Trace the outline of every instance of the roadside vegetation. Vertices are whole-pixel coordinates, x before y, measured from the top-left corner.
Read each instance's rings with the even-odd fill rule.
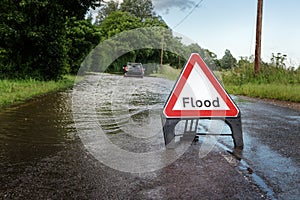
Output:
[[[155,63],[159,62],[161,53],[159,49],[152,48],[136,50],[125,54],[113,62],[105,69],[101,68],[107,57],[115,53],[111,46],[116,45],[121,49],[131,49],[133,44],[126,38],[108,47],[108,54],[102,54],[97,49],[98,44],[111,38],[115,35],[130,30],[140,28],[153,28],[152,32],[138,37],[143,37],[143,42],[150,43],[157,42],[156,46],[160,46],[161,38],[164,30],[165,41],[168,45],[169,49],[180,50],[175,52],[165,51],[163,55],[163,62],[176,68],[182,68],[181,64],[185,62],[179,55],[188,55],[190,51],[205,52],[199,45],[195,44],[187,46],[183,45],[180,38],[174,37],[172,31],[160,16],[154,13],[153,5],[151,0],[125,0],[121,2],[116,1],[80,0],[74,2],[69,0],[61,1],[44,0],[20,1],[7,0],[0,2],[1,13],[0,38],[0,107],[27,99],[33,96],[61,89],[71,83],[66,75],[76,75],[82,63],[86,68],[86,72],[100,72],[119,73],[123,72],[123,67],[128,62]],[[98,13],[95,18],[94,14],[96,7]],[[152,40],[148,41],[151,37],[147,34],[153,34]],[[181,59],[181,63],[176,61]]]
[[[129,0],[117,1],[79,0],[75,2],[69,0],[61,1],[41,0],[23,1],[6,0],[0,2],[1,16],[0,35],[0,107],[24,100],[34,96],[68,87],[72,85],[74,77],[70,75],[76,75],[81,66],[85,66],[86,72],[96,72],[121,73],[127,62],[151,63],[159,63],[163,61],[163,67],[152,66],[146,69],[147,74],[176,80],[180,71],[190,54],[195,52],[199,53],[206,63],[212,68],[217,71],[229,93],[264,98],[271,98],[299,102],[300,86],[299,76],[300,70],[285,65],[286,56],[281,54],[273,55],[271,62],[262,64],[261,74],[254,75],[252,59],[242,58],[238,61],[231,55],[230,51],[226,50],[224,56],[220,59],[212,52],[207,49],[202,48],[197,44],[184,44],[179,37],[175,37],[171,29],[160,16],[154,12],[152,0]],[[135,45],[124,34],[120,41],[112,39],[114,35],[138,28],[150,28],[151,32],[142,31],[133,39],[137,44],[140,37],[145,44],[154,44],[160,47],[163,40],[165,49],[163,53],[157,48],[150,48],[134,50],[124,54],[111,63],[105,63],[111,55],[122,52],[127,49],[134,49]],[[106,52],[99,50],[97,44],[109,40]],[[97,15],[94,14],[97,9]]]
[[[156,26],[168,28],[165,22],[154,13],[151,0],[136,0],[138,1],[125,0],[121,3],[112,1],[108,2],[95,0],[79,0],[75,2],[69,0],[61,1],[41,0],[23,1],[18,1],[8,0],[0,2],[0,7],[1,11],[0,16],[2,20],[0,27],[0,107],[24,100],[34,96],[62,89],[73,84],[74,77],[70,75],[76,75],[82,63],[90,52],[101,42],[123,31],[144,27],[151,27]],[[144,54],[141,52],[133,52],[124,56],[122,62],[118,60],[110,66],[111,72],[116,72],[121,71],[125,61],[134,61]],[[98,61],[100,56],[96,54],[88,60],[94,64],[94,68],[89,68],[90,71],[101,71]],[[97,8],[99,13],[94,21],[91,10]],[[159,51],[152,51],[144,60],[154,56]],[[118,71],[113,68],[117,66]]]
[[[156,73],[151,74],[151,76],[157,77],[164,78],[175,81],[176,79],[177,81],[179,74],[180,76],[181,69],[175,69],[168,65],[164,65],[160,67],[159,66]]]
[[[271,59],[269,63],[262,63],[261,70],[259,74],[254,74],[254,68],[253,59],[242,58],[235,67],[228,70],[223,70],[221,74],[223,83],[228,92],[232,94],[245,95],[251,97],[265,98],[281,100],[296,102],[300,102],[300,68],[296,69],[293,67],[287,67],[284,61],[286,60],[286,56],[279,53],[276,55],[273,54]]]
[[[8,79],[0,80],[0,109],[3,107],[8,106],[12,104],[21,102],[36,96],[51,92],[65,89],[73,86],[76,76],[67,75],[58,81],[41,81],[32,79],[20,80],[12,80]]]
[[[300,68],[296,69],[293,67],[286,67],[285,61],[287,56],[278,53],[275,57],[274,53],[269,63],[262,63],[260,73],[255,75],[254,72],[254,67],[253,58],[242,58],[237,62],[236,60],[231,63],[234,67],[229,67],[226,69],[219,67],[219,69],[213,72],[224,86],[228,93],[238,95],[243,95],[251,97],[273,99],[295,102],[300,102]],[[175,69],[168,65],[164,65],[159,67],[156,73],[151,74],[151,76],[166,78],[170,80],[176,80],[180,74],[181,70],[179,69]],[[220,60],[214,60],[220,64]]]

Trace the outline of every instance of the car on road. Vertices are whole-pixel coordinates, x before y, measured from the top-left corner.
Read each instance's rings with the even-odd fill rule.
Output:
[[[144,77],[144,73],[145,69],[144,69],[142,64],[140,63],[134,63],[128,62],[126,66],[123,68],[125,72],[124,76],[127,77],[131,76],[135,77],[139,77],[143,78]]]

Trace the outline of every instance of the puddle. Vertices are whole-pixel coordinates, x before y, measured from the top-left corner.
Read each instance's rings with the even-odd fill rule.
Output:
[[[274,151],[265,145],[260,142],[255,138],[248,136],[247,132],[244,132],[244,140],[245,146],[242,152],[242,159],[240,162],[239,168],[246,173],[248,168],[252,169],[251,177],[256,184],[260,186],[263,190],[267,192],[268,196],[272,199],[278,198],[281,199],[298,199],[294,197],[300,196],[300,168],[295,164],[291,158],[287,158]],[[228,147],[232,149],[230,138],[220,138],[220,146],[224,149],[228,150]]]
[[[264,144],[256,138],[252,137],[247,131],[243,131],[244,143],[244,148],[242,152],[237,154],[236,160],[232,163],[253,182],[261,188],[267,195],[268,199],[297,199],[300,195],[300,168],[290,157],[286,157],[271,149],[271,148]],[[215,144],[228,152],[232,152],[233,146],[233,140],[231,136],[221,136],[221,134],[229,134],[232,132],[227,124],[221,120],[199,120],[199,124],[197,129],[197,133],[209,133],[211,128],[214,126],[219,126],[218,130],[221,130],[218,135],[213,138],[219,141]],[[184,122],[181,122],[181,128],[177,129],[183,133],[184,127]],[[298,119],[298,116],[287,116],[290,118]],[[208,136],[198,136],[203,140]],[[218,121],[214,124],[210,121]]]
[[[80,190],[84,196],[93,190],[99,192],[107,192],[107,196],[111,195],[106,189],[115,189],[115,184],[125,180],[124,176],[116,176],[114,170],[97,165],[94,159],[90,163],[86,163],[87,156],[76,131],[73,119],[71,91],[66,91],[35,99],[19,106],[5,109],[0,114],[0,179],[5,181],[4,189],[0,188],[0,193],[7,192],[13,196],[15,192],[26,193],[30,196],[34,188],[40,187],[39,192],[45,192],[44,184],[62,194],[66,194],[70,191],[76,194]],[[166,80],[147,77],[143,79],[123,79],[119,76],[105,75],[101,82],[95,82],[95,76],[91,76],[77,88],[81,93],[78,109],[75,114],[80,115],[79,127],[83,127],[85,131],[90,132],[95,130],[92,118],[96,118],[98,123],[111,141],[124,150],[140,153],[148,152],[164,148],[161,121],[160,117],[163,105],[167,98],[174,83]],[[250,168],[252,171],[249,177],[266,192],[271,199],[275,197],[279,199],[297,199],[300,195],[300,173],[299,168],[292,158],[286,157],[270,148],[258,139],[252,136],[249,131],[260,127],[272,132],[281,128],[279,134],[288,133],[290,125],[282,124],[278,129],[276,120],[289,121],[295,131],[299,128],[300,116],[296,113],[280,113],[271,106],[256,106],[249,102],[240,101],[233,96],[240,103],[248,117],[243,119],[246,128],[244,132],[245,149],[243,151],[242,159],[239,163],[240,170],[248,174]],[[216,139],[228,148],[232,150],[233,144],[231,136],[220,136]],[[196,131],[202,133],[208,132],[211,120],[202,120]],[[220,120],[217,124],[217,133],[224,134],[230,132],[229,127]],[[178,133],[183,132],[184,122],[180,122],[176,129]],[[94,173],[89,174],[88,168],[95,168],[90,171],[99,170],[96,179]],[[92,182],[99,178],[99,186],[96,190]],[[90,178],[84,180],[87,188],[81,188],[84,175]],[[89,87],[92,83],[98,86],[100,90],[93,90]],[[259,116],[262,122],[258,124],[253,118]],[[68,186],[69,190],[60,186],[58,182]],[[273,121],[267,119],[268,115],[274,115]],[[89,112],[89,107],[94,107],[95,113]],[[159,187],[157,191],[149,189],[150,193],[159,193]],[[153,160],[164,164],[163,156],[161,160]],[[277,134],[270,142],[277,141]],[[296,154],[299,149],[291,148]],[[124,185],[119,185],[119,189],[124,189]],[[291,137],[290,141],[299,144]],[[211,145],[204,150],[209,152]],[[258,110],[252,111],[253,107]]]

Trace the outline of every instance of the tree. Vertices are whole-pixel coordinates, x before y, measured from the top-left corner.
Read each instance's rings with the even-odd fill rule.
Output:
[[[101,38],[101,35],[99,30],[100,29],[95,26],[92,25],[90,21],[86,20],[77,20],[74,18],[68,20],[66,33],[66,37],[68,41],[68,53],[67,51],[68,59],[68,69],[69,73],[73,74],[77,73],[81,63],[88,54],[99,42]]]
[[[0,15],[1,19],[0,28],[0,78],[25,78],[30,77],[43,80],[58,79],[67,71],[69,49],[71,44],[67,38],[67,20],[73,17],[77,20],[83,20],[88,8],[96,5],[98,1],[94,0],[83,0],[79,1],[68,0],[64,1],[56,0],[24,0],[20,1],[8,0],[4,0],[0,2]]]
[[[100,29],[102,37],[102,41],[107,41],[118,33],[118,37],[111,40],[111,45],[109,53],[100,50],[94,49],[91,54],[90,70],[101,71],[100,68],[109,63],[101,62],[112,55],[121,55],[109,67],[106,71],[121,71],[123,66],[129,61],[131,62],[154,63],[160,63],[161,51],[160,46],[161,48],[162,37],[164,37],[164,46],[166,50],[163,53],[163,64],[169,64],[180,69],[192,51],[193,52],[197,52],[204,56],[204,60],[208,61],[209,54],[197,44],[193,44],[188,46],[182,44],[181,39],[182,38],[174,37],[172,32],[160,16],[156,16],[153,10],[152,0],[124,0],[121,4],[111,1],[107,3],[103,4],[98,14],[99,23],[97,23]],[[127,35],[121,37],[119,33],[130,30],[145,27],[162,27],[165,29],[158,28],[154,28],[149,31],[134,31]],[[138,47],[145,46],[145,44],[151,44],[158,48],[149,48],[134,50],[127,53],[128,49],[138,49],[134,47]],[[122,56],[119,52],[125,52]],[[210,55],[215,55],[211,51]]]
[[[67,17],[74,17],[79,20],[85,19],[84,18],[86,14],[89,9],[94,9],[99,6],[102,4],[100,3],[104,0],[67,0],[50,0],[57,4],[61,5],[65,11],[64,14]]]
[[[121,11],[126,12],[128,12],[133,15],[142,20],[142,21],[146,19],[146,18],[150,18],[155,15],[153,11],[153,5],[151,0],[124,0],[121,4]]]
[[[124,0],[121,4],[117,1],[115,1],[109,0],[111,1],[101,3],[99,9],[98,14],[96,18],[96,24],[100,26],[101,22],[113,12],[118,11],[127,12],[131,14],[140,19],[140,21],[144,21],[151,18],[155,17],[155,14],[153,10],[153,5],[151,0]],[[161,17],[159,20],[161,21]]]
[[[270,60],[271,60],[271,65],[278,68],[286,68],[286,66],[285,62],[287,58],[287,55],[279,53],[277,53],[276,57],[274,53],[272,53],[272,56]]]
[[[225,50],[225,54],[220,61],[220,67],[223,69],[229,69],[235,66],[236,66],[237,62],[237,60],[232,56],[231,52],[227,49]]]
[[[103,37],[102,40],[107,39],[123,31],[129,30],[142,27],[142,25],[139,19],[133,15],[127,12],[115,11],[117,12],[112,12],[109,16],[104,19],[101,24],[100,29],[101,32]]]
[[[95,23],[96,25],[100,25],[102,21],[112,13],[112,12],[119,11],[119,7],[120,7],[119,3],[114,1],[110,1],[108,2],[104,2],[100,4],[98,14],[96,17],[96,21]]]
[[[57,79],[63,74],[66,64],[66,59],[65,32],[64,26],[65,20],[63,7],[53,1],[43,1],[34,0],[30,1],[23,1],[19,2],[15,1],[7,1],[8,4],[1,14],[2,21],[1,26],[1,48],[6,49],[6,57],[1,63],[1,77],[21,78],[32,77],[39,79]]]

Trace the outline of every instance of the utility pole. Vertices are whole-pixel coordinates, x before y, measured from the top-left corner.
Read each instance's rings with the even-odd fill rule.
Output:
[[[259,74],[260,73],[261,55],[261,42],[262,26],[262,22],[263,4],[263,0],[258,0],[257,11],[257,15],[256,32],[256,40],[255,55],[255,59],[254,68],[255,74]]]
[[[161,46],[162,44],[161,49],[161,57],[160,62],[160,66],[161,68],[163,63],[163,59],[164,45],[164,30],[162,33],[162,39],[161,44],[162,42]]]

